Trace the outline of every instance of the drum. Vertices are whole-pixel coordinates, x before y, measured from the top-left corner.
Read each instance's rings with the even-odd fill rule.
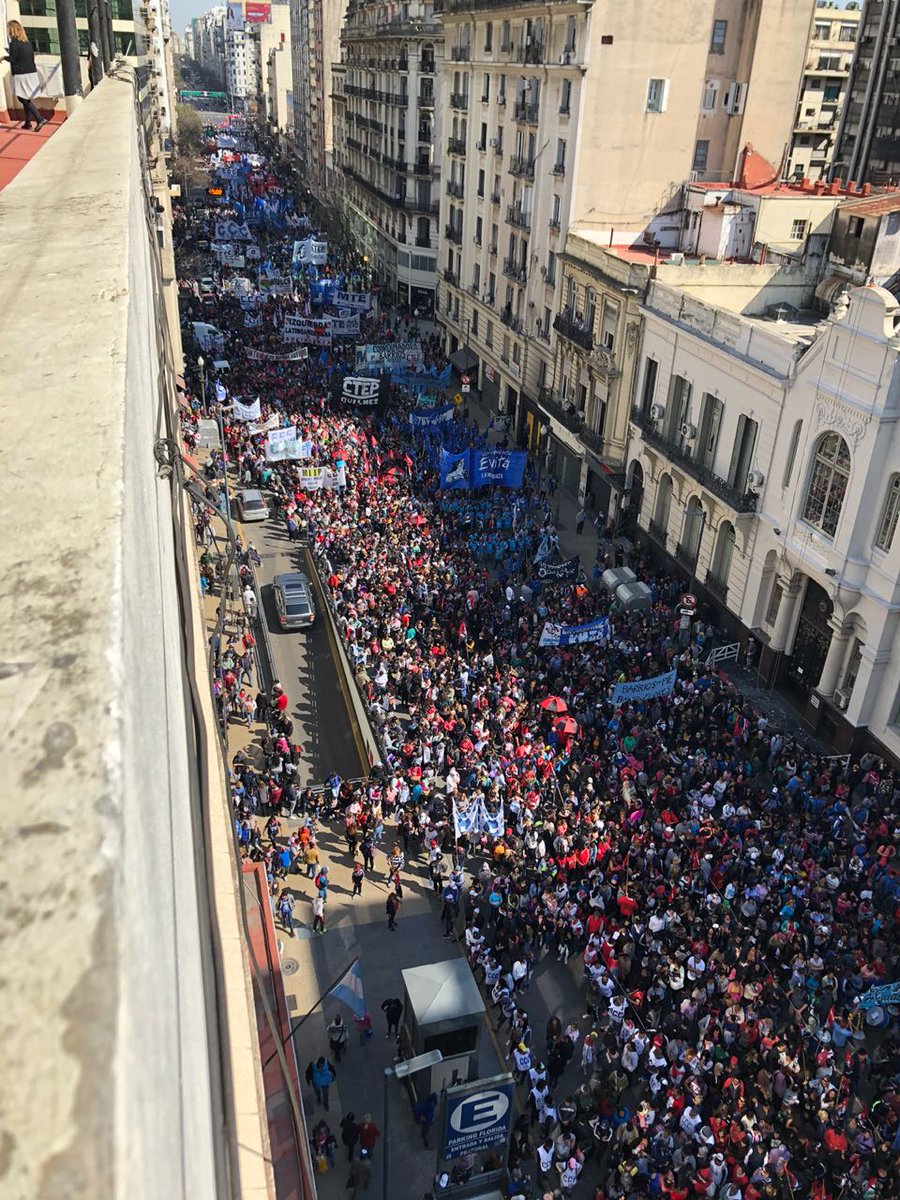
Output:
[[[871,1027],[878,1029],[886,1027],[890,1022],[890,1013],[884,1008],[874,1004],[866,1013],[866,1024]]]

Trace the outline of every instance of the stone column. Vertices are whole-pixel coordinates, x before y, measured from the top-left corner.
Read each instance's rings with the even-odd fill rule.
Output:
[[[844,631],[841,625],[832,621],[830,625],[832,629],[832,637],[828,652],[815,690],[819,694],[826,697],[832,696],[837,686],[841,670],[845,663],[848,644],[851,636],[849,631]]]
[[[768,647],[771,652],[780,652],[785,650],[789,632],[792,625],[800,590],[800,584],[798,578],[789,579],[779,575],[776,580],[782,591],[782,595],[775,623]]]

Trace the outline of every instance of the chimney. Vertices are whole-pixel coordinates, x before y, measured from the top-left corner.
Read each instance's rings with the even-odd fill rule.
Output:
[[[867,182],[862,185],[861,192],[862,196],[868,196],[871,192],[871,184]]]
[[[840,190],[838,182],[835,180],[828,185],[827,194],[830,196],[834,196],[838,195]]]
[[[817,180],[814,185],[813,191],[816,196],[820,196],[824,194],[825,188],[825,182],[821,180]]]
[[[836,177],[834,181],[836,183],[838,190],[839,195],[843,185],[843,181],[841,177]]]
[[[849,196],[856,194],[856,181],[850,180],[847,185],[846,194]]]
[[[801,190],[805,192],[811,191],[812,187],[811,181],[808,177],[804,177],[801,182]]]

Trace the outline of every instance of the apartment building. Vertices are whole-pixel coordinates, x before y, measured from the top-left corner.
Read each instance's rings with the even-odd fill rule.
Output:
[[[441,109],[437,102],[437,81],[443,54],[442,26],[434,19],[431,4],[413,0],[399,12],[383,0],[351,0],[340,35],[341,63],[334,67],[334,157],[341,213],[356,244],[364,248],[374,279],[387,293],[427,318],[434,314],[437,264],[439,201],[443,147]]]
[[[847,95],[849,77],[861,16],[860,8],[850,5],[843,7],[820,0],[816,7],[797,104],[786,177],[799,179],[824,180],[829,177],[842,112]]]
[[[306,183],[323,204],[333,184],[333,148],[332,69],[340,54],[340,36],[344,7],[343,0],[290,0],[292,37],[291,42],[294,98],[294,144],[298,167]]]
[[[21,22],[37,54],[59,56],[59,46],[55,0],[6,0],[6,20],[16,19]],[[110,0],[109,6],[112,23],[114,52],[136,62],[147,54],[146,19],[150,12],[150,6],[133,0]],[[83,57],[89,54],[89,38],[87,12],[87,0],[75,0],[76,24],[78,30],[79,52]],[[159,13],[159,5],[154,5],[154,11]]]
[[[757,316],[706,303],[686,290],[655,280],[648,289],[627,472],[629,511],[639,531],[679,565],[695,590],[712,600],[736,635],[759,642],[763,676],[793,692],[809,721],[826,741],[842,748],[859,745],[866,731],[897,756],[900,751],[900,641],[897,636],[900,593],[900,471],[900,305],[889,291],[868,286],[842,294],[828,317],[771,306]]]
[[[843,109],[831,176],[876,185],[900,183],[900,0],[866,0],[849,78],[847,99]]]
[[[678,249],[682,233],[682,183],[691,174],[730,180],[743,171],[755,186],[773,183],[787,151],[813,0],[779,0],[750,6],[723,0],[693,0],[674,9],[662,0],[643,0],[628,6],[555,0],[547,4],[493,4],[485,0],[437,0],[446,37],[441,102],[446,136],[439,311],[452,360],[501,411],[510,415],[533,450],[543,436],[542,453],[554,455],[567,487],[595,494],[585,455],[600,453],[605,475],[623,465],[628,386],[603,368],[602,341],[610,330],[581,328],[576,307],[559,316],[566,299],[560,285],[567,233],[586,236],[592,259],[605,246],[627,265],[629,248],[638,267]],[[578,332],[593,347],[579,372],[566,369],[566,357]],[[554,423],[573,404],[591,447],[573,444],[577,431]],[[631,270],[610,260],[616,285]],[[626,409],[598,422],[624,395]],[[557,352],[557,337],[568,335],[568,350]],[[616,325],[618,339],[630,324]]]

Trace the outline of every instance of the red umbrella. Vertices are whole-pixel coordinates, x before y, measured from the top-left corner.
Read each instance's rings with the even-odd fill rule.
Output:
[[[578,726],[576,721],[571,716],[560,717],[560,718],[554,722],[553,727],[559,736],[572,736],[577,732]]]
[[[554,714],[562,715],[568,712],[567,704],[562,697],[552,695],[543,699],[540,703],[541,708]]]

